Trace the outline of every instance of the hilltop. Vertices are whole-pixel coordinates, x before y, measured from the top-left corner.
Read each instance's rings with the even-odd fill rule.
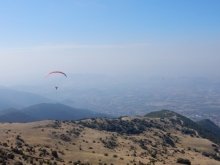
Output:
[[[172,165],[184,162],[190,164],[211,165],[218,165],[220,160],[219,153],[220,147],[218,142],[220,138],[217,135],[215,141],[212,139],[203,138],[197,130],[189,127],[185,124],[186,120],[183,120],[170,111],[162,111],[168,113],[170,117],[159,118],[157,117],[147,117],[145,116],[137,117],[103,118],[93,118],[74,121],[62,121],[58,120],[27,123],[4,123],[0,124],[0,132],[2,136],[0,138],[0,151],[1,162],[5,162],[8,164],[13,164],[18,161],[24,164],[101,164],[112,164],[116,165],[127,164],[135,164],[146,165],[153,164],[158,165],[167,164]]]

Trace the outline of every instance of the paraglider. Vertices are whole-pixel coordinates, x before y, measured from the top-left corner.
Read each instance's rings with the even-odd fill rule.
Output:
[[[64,72],[58,71],[51,71],[53,72],[49,72],[46,76],[45,78],[51,74],[57,73],[65,75],[67,78],[67,76]]]
[[[63,74],[66,78],[67,76],[64,72],[58,71],[51,71],[53,72],[49,72],[45,77],[46,79],[49,75],[54,74]],[[58,88],[58,86],[55,86],[56,91]]]

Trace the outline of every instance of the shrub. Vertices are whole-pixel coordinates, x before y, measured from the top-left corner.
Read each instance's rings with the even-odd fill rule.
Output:
[[[209,157],[209,154],[207,152],[203,151],[202,154],[204,156]]]
[[[177,160],[177,164],[178,163],[184,164],[191,165],[191,163],[188,159],[178,158]]]
[[[18,161],[13,164],[15,165],[23,165],[23,163],[19,161]]]
[[[23,155],[23,151],[16,148],[13,148],[12,151],[13,152],[17,154]]]
[[[10,159],[14,159],[14,154],[10,153],[9,155],[8,153],[8,158]]]
[[[57,151],[52,151],[52,156],[55,156],[53,157],[58,158],[58,156]]]
[[[3,143],[4,148],[5,147],[8,147],[8,144],[7,143]]]

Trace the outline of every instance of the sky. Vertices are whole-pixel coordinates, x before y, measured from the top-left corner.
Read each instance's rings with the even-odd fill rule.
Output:
[[[207,76],[219,77],[220,45],[220,0],[115,0],[67,0],[63,1],[57,0],[1,0],[0,5],[0,72],[1,76],[0,85],[29,82],[44,78],[49,71],[58,70],[65,72],[67,74],[79,74],[83,73],[111,75],[126,75],[130,74],[144,76],[174,77],[181,76]]]

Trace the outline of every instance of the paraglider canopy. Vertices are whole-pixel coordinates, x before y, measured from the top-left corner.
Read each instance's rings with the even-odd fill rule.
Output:
[[[46,76],[45,78],[51,74],[56,74],[54,73],[62,74],[67,77],[67,76],[64,72],[58,71],[51,71],[53,72],[49,72]]]
[[[64,72],[58,71],[51,71],[53,72],[49,72],[46,76],[45,78],[47,78],[47,76],[49,76],[51,74],[62,74],[67,77],[67,76]],[[58,86],[55,86],[56,91],[58,88]]]

